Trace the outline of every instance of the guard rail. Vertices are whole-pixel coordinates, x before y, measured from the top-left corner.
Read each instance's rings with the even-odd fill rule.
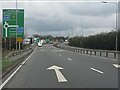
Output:
[[[120,51],[104,50],[100,50],[92,49],[80,48],[67,46],[54,45],[58,48],[60,48],[66,50],[80,53],[92,55],[97,55],[101,56],[110,57],[111,56],[113,58],[117,59],[120,54]],[[104,56],[103,54],[104,52]]]

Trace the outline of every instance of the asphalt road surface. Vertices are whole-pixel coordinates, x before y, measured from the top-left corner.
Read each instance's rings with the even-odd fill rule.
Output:
[[[42,47],[37,47],[33,53],[27,60],[26,62],[20,69],[13,77],[4,87],[5,88],[117,88],[118,86],[118,68],[113,65],[118,63],[117,60],[112,59],[108,59],[103,57],[90,56],[90,55],[83,54],[67,51],[53,47],[52,45],[45,45]]]

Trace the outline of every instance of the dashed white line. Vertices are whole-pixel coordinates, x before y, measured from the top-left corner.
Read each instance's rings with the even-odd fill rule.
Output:
[[[68,58],[68,60],[73,60],[70,58]]]
[[[36,50],[38,48],[36,47],[34,50]]]
[[[117,67],[115,68],[120,68],[120,65],[116,64],[113,64],[113,66]]]
[[[90,68],[93,70],[99,73],[103,74],[105,73],[101,71],[94,68]]]

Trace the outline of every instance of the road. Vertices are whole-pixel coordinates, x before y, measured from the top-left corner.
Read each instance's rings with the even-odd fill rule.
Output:
[[[109,59],[101,57],[90,56],[85,54],[83,54],[67,51],[53,47],[52,45],[45,45],[42,47],[37,47],[33,53],[27,60],[26,62],[20,69],[13,77],[4,87],[5,88],[117,88],[118,86],[118,68],[117,68],[112,64],[116,64],[118,63],[117,60]]]

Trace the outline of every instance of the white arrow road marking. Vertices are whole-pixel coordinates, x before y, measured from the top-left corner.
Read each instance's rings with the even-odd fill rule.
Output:
[[[120,65],[116,64],[113,64],[113,66],[117,67],[115,68],[120,68]]]
[[[93,70],[102,74],[105,73],[101,71],[94,68],[90,68]]]
[[[55,65],[52,66],[48,68],[47,69],[47,70],[51,70],[51,69],[55,70],[57,76],[58,82],[67,82],[67,81],[63,75],[59,70],[60,69],[64,69],[61,67],[59,67]]]
[[[70,58],[68,58],[68,60],[73,60]]]

